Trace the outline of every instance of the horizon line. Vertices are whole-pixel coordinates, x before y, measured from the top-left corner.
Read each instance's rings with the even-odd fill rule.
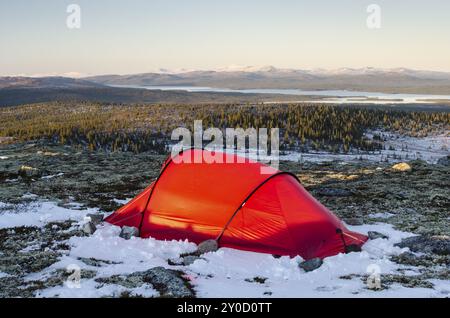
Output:
[[[311,68],[289,67],[277,67],[272,65],[256,66],[251,66],[229,65],[231,66],[207,68],[176,68],[172,69],[163,67],[156,69],[146,71],[125,73],[120,72],[116,73],[112,72],[106,73],[86,73],[73,71],[58,73],[57,72],[28,74],[29,73],[5,74],[0,74],[0,77],[17,77],[34,78],[57,77],[61,77],[77,79],[102,76],[123,76],[130,75],[153,74],[179,74],[197,72],[216,72],[220,73],[245,72],[269,72],[269,68],[280,71],[300,71],[316,73],[321,72],[333,72],[340,71],[342,72],[346,70],[351,71],[371,70],[378,71],[399,71],[403,70],[408,71],[422,72],[445,73],[450,74],[450,70],[419,69],[401,66],[395,67],[376,67],[372,66],[356,67],[349,67],[329,68],[317,67]]]

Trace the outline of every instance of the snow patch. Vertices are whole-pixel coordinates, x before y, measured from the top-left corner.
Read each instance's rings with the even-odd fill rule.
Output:
[[[373,218],[386,219],[390,218],[390,217],[394,216],[394,214],[387,212],[380,212],[378,213],[374,213],[369,215],[369,217]]]
[[[60,173],[53,175],[44,176],[40,179],[51,179],[57,177],[63,176],[65,174],[63,173]]]
[[[108,277],[112,275],[125,275],[138,271],[144,271],[157,266],[183,270],[190,278],[198,297],[219,297],[223,298],[244,297],[448,297],[449,282],[437,280],[432,281],[437,285],[436,289],[418,288],[406,288],[396,283],[381,291],[373,291],[367,288],[363,277],[368,274],[369,268],[375,266],[380,269],[381,274],[401,274],[399,270],[409,270],[411,275],[419,273],[417,268],[410,266],[406,267],[390,261],[391,255],[397,255],[407,250],[393,245],[414,234],[398,231],[388,224],[379,223],[374,225],[351,226],[350,229],[364,233],[375,231],[388,235],[390,239],[378,239],[367,242],[360,253],[341,254],[326,258],[320,268],[311,272],[305,272],[298,267],[302,257],[290,258],[286,256],[275,258],[271,255],[237,250],[228,248],[221,248],[217,251],[205,254],[189,266],[168,266],[168,259],[178,258],[180,254],[195,251],[196,245],[187,241],[161,241],[150,238],[146,239],[136,238],[125,240],[119,237],[120,228],[109,224],[102,225],[91,237],[72,237],[67,243],[72,247],[69,253],[43,272],[48,273],[59,268],[65,268],[72,264],[78,265],[81,269],[97,270],[97,277]],[[116,285],[106,285],[95,283],[94,279],[82,280],[80,289],[70,289],[60,286],[42,291],[38,296],[47,297],[61,296],[72,297],[96,297],[116,295],[125,289]],[[101,267],[91,267],[78,259],[81,258],[93,258],[105,261]],[[152,296],[154,291],[143,285],[140,289],[128,289],[133,293]],[[38,276],[44,273],[32,274]]]
[[[0,278],[10,277],[11,275],[8,274],[3,272],[0,272]]]
[[[99,210],[95,209],[76,210],[64,208],[59,206],[53,202],[35,202],[24,204],[15,205],[2,203],[0,201],[0,228],[10,228],[22,226],[43,226],[47,223],[57,221],[71,220],[82,221],[87,214],[91,213],[95,213]]]
[[[112,200],[114,202],[120,205],[124,205],[131,201],[133,199],[131,198],[124,199],[120,200],[122,199],[116,199],[116,198]]]

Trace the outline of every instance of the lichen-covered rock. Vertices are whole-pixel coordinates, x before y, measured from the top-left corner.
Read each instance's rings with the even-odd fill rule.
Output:
[[[155,289],[159,291],[161,297],[189,298],[194,297],[195,294],[190,286],[188,281],[182,277],[182,273],[180,272],[164,268],[165,267],[156,267],[142,273],[143,278],[144,282],[151,283]]]
[[[394,171],[407,172],[411,171],[412,169],[412,168],[408,163],[402,162],[403,163],[398,163],[392,166],[392,168]]]
[[[96,282],[101,284],[100,286],[104,284],[111,284],[120,285],[126,288],[136,288],[146,284],[149,285],[159,292],[160,297],[187,298],[191,298],[195,297],[195,293],[191,287],[188,280],[184,278],[182,272],[164,268],[165,267],[156,267],[142,272],[135,272],[128,275],[115,275],[108,277],[100,277],[95,279]]]
[[[438,236],[424,235],[419,236],[415,236],[406,238],[396,245],[402,248],[408,247],[413,252],[427,253],[431,253],[441,255],[450,255],[450,237],[444,235]]]
[[[123,226],[119,235],[120,237],[125,239],[128,240],[132,238],[130,237],[139,237],[139,229],[135,227]]]
[[[22,252],[15,255],[7,255],[0,257],[0,272],[7,273],[13,275],[22,275],[24,274],[38,272],[53,264],[57,261],[59,256],[56,252],[50,251],[32,251],[28,252]]]
[[[403,252],[397,256],[393,257],[393,260],[398,263],[401,264],[417,266],[420,265],[419,261],[419,257],[417,257],[414,253],[408,252]]]
[[[39,169],[29,166],[25,165],[23,165],[19,168],[18,173],[20,177],[27,179],[39,178],[42,174],[42,173]]]
[[[218,244],[216,240],[211,239],[202,242],[198,245],[197,252],[199,255],[204,254],[210,252],[214,252],[218,250]]]
[[[433,206],[440,207],[450,208],[450,198],[447,196],[440,194],[435,194],[431,196],[430,201]]]

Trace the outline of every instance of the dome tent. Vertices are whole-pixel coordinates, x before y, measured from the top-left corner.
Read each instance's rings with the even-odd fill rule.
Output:
[[[277,255],[302,256],[305,260],[317,257],[321,258],[345,252],[348,246],[360,246],[367,240],[366,236],[348,230],[334,214],[316,200],[303,188],[295,175],[270,168],[260,163],[234,155],[197,149],[189,149],[178,155],[184,158],[201,158],[200,162],[192,160],[188,163],[170,158],[164,163],[159,177],[137,197],[108,217],[106,221],[112,224],[138,227],[142,238],[151,237],[163,240],[182,240],[187,239],[197,244],[208,239],[217,239],[219,246]],[[224,163],[207,162],[204,155],[220,155]],[[269,169],[269,173],[261,174],[261,168]]]

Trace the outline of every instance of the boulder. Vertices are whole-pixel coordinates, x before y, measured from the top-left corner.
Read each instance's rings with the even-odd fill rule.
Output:
[[[388,239],[388,236],[385,235],[381,233],[374,231],[368,231],[368,235],[369,239],[373,240],[376,239],[380,238],[383,239]]]
[[[139,237],[139,229],[135,227],[125,226],[123,226],[119,235],[120,237],[126,239],[124,240],[128,240],[132,238],[130,237]]]
[[[344,219],[344,222],[349,225],[358,226],[363,225],[364,223],[362,218],[348,218]]]
[[[412,167],[407,163],[401,162],[403,163],[398,163],[392,166],[392,168],[394,171],[407,172],[411,171],[412,169]]]
[[[354,244],[350,244],[352,245],[347,245],[345,248],[345,253],[357,252],[361,252],[362,250],[361,246]]]
[[[103,220],[103,215],[101,214],[87,214],[86,217],[89,218],[90,221],[96,225],[100,224]]]
[[[450,236],[443,236],[422,235],[420,236],[416,236],[405,238],[400,242],[395,245],[402,248],[409,248],[411,251],[429,254],[450,255]]]
[[[198,255],[204,254],[210,252],[214,252],[218,250],[218,244],[216,240],[210,239],[205,241],[204,241],[198,245],[197,252]]]
[[[143,280],[144,282],[152,284],[155,289],[159,292],[161,297],[186,298],[191,298],[195,296],[194,292],[190,287],[188,282],[183,277],[181,272],[176,271],[164,268],[165,267],[156,267],[142,273]]]
[[[181,266],[185,265],[184,262],[184,258],[179,257],[177,258],[168,259],[168,264],[172,266]]]
[[[86,235],[91,235],[96,231],[96,227],[94,223],[92,222],[88,222],[84,224],[82,228],[83,233],[88,234]]]
[[[179,271],[167,269],[163,267],[155,267],[146,271],[140,272],[134,272],[126,276],[122,275],[115,275],[108,277],[100,277],[95,279],[96,282],[102,284],[113,284],[122,286],[126,288],[136,288],[149,283],[154,289],[158,291],[160,297],[181,298],[191,298],[195,297],[195,293],[191,287],[189,281],[184,277],[184,273]]]
[[[314,270],[318,268],[323,264],[323,260],[319,258],[314,258],[309,260],[301,262],[298,266],[306,272],[309,272]]]
[[[23,178],[28,179],[39,178],[42,174],[42,172],[38,169],[30,166],[22,165],[19,169],[18,174]]]
[[[190,255],[183,257],[183,265],[187,266],[192,264],[193,263],[198,259],[199,259],[199,257],[195,255]]]

